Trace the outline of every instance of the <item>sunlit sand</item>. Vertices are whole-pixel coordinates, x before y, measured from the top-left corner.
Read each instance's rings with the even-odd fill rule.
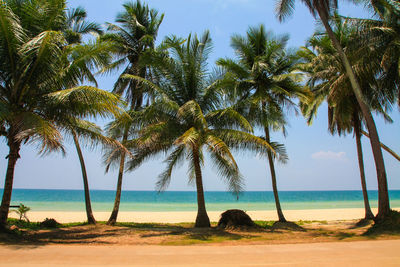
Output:
[[[291,221],[308,220],[344,220],[359,219],[364,217],[364,209],[360,208],[350,208],[346,209],[319,209],[297,210],[284,210],[285,218]],[[147,222],[164,223],[194,222],[196,217],[196,211],[172,212],[131,212],[121,211],[118,216],[118,221],[123,222],[134,222],[143,223]],[[86,213],[83,211],[33,211],[28,213],[28,218],[32,221],[42,221],[46,218],[53,218],[61,223],[82,222],[86,220]],[[266,210],[264,211],[247,211],[247,212],[253,220],[277,220],[276,210]],[[94,212],[95,218],[99,221],[106,221],[111,213],[107,212]],[[210,211],[208,214],[211,221],[218,221],[220,214],[224,211]],[[16,214],[10,214],[11,217],[16,217]],[[377,213],[377,209],[373,209],[373,213]],[[397,210],[400,210],[400,208],[393,208]]]

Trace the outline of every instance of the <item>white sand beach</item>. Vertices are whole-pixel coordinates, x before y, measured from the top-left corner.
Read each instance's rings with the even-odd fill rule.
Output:
[[[285,217],[290,221],[309,220],[325,220],[329,221],[334,220],[347,220],[363,218],[364,216],[364,209],[360,208],[349,208],[347,209],[318,209],[296,210],[284,210]],[[164,223],[194,222],[196,217],[196,211],[172,212],[131,212],[121,211],[118,216],[118,221],[123,222],[137,222],[142,223],[147,222]],[[32,221],[42,221],[46,218],[55,218],[59,223],[82,222],[86,220],[86,213],[82,211],[33,211],[28,213],[28,218]],[[247,211],[247,212],[253,220],[277,220],[276,210],[265,210],[263,211]],[[108,212],[93,212],[97,221],[106,221],[111,213]],[[211,221],[218,221],[220,214],[224,211],[210,211],[208,214]],[[16,214],[12,213],[11,212],[10,217],[16,217]],[[375,214],[378,209],[372,209]],[[400,207],[398,208],[392,208],[400,211]]]

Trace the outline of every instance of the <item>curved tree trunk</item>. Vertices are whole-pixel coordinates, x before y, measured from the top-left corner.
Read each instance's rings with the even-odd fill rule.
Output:
[[[385,219],[390,213],[390,205],[389,200],[387,180],[384,162],[378,134],[375,123],[370,110],[363,97],[361,88],[355,75],[348,59],[328,22],[329,16],[321,6],[317,6],[317,11],[333,44],[339,55],[346,70],[346,73],[351,83],[353,90],[362,112],[364,119],[365,119],[370,136],[370,141],[373,153],[376,168],[378,184],[378,213],[376,217],[378,219]]]
[[[193,162],[195,170],[196,182],[197,196],[198,211],[195,224],[195,227],[210,227],[210,221],[206,211],[205,203],[203,186],[202,179],[202,175],[201,171],[199,153],[198,148],[193,148]]]
[[[354,125],[354,133],[355,131],[357,150],[358,158],[360,173],[361,182],[363,195],[365,211],[365,219],[373,219],[374,217],[370,207],[368,196],[367,188],[366,184],[364,167],[363,156],[361,140],[360,126],[358,122],[355,122]]]
[[[14,135],[9,135],[8,138],[9,153],[8,158],[8,162],[5,180],[3,195],[0,210],[0,228],[5,228],[7,221],[8,217],[9,209],[12,193],[15,166],[18,159],[20,157],[19,154],[21,143],[16,141]]]
[[[394,151],[384,144],[382,143],[380,143],[381,147],[396,159],[399,161],[400,161],[400,156],[394,152]],[[361,129],[361,133],[367,137],[368,138],[370,138],[369,134],[366,132],[362,130]]]
[[[122,183],[125,164],[126,153],[122,151],[121,156],[118,177],[116,195],[112,212],[108,221],[106,225],[113,225],[116,223],[118,214],[122,190]],[[130,111],[134,110],[138,110],[142,106],[143,98],[143,93],[142,89],[137,82],[133,82],[130,86],[131,94],[130,107]],[[125,129],[122,140],[122,144],[125,145],[125,143],[128,139],[129,130],[131,125],[127,125]],[[140,71],[135,67],[133,73],[131,74],[136,75],[139,73],[140,77],[145,77],[146,68],[145,68]],[[135,58],[131,63],[133,66],[137,66],[138,58]]]
[[[87,173],[83,156],[76,133],[72,129],[71,133],[72,133],[75,145],[79,159],[81,167],[83,181],[84,187],[85,202],[87,218],[89,224],[96,224],[96,221],[93,214],[91,206],[90,193],[89,189]]]
[[[125,160],[126,155],[125,152],[121,152],[120,166],[119,168],[117,186],[116,195],[112,212],[109,219],[107,223],[107,225],[115,225],[117,218],[118,215],[120,202],[122,190],[122,182],[124,170]],[[127,141],[129,129],[129,127],[126,127],[123,137],[122,142],[123,145]]]
[[[275,169],[274,166],[274,161],[272,153],[269,149],[268,151],[268,156],[270,171],[271,175],[272,185],[274,196],[278,218],[279,222],[286,222],[286,220],[283,214],[280,203],[277,186]],[[265,133],[265,138],[268,143],[270,143],[269,127],[264,127]]]

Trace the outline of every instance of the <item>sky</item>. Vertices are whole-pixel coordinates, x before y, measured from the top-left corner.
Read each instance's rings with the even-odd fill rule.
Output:
[[[264,25],[276,34],[290,34],[289,46],[294,48],[303,46],[308,37],[315,31],[316,22],[304,6],[297,4],[294,15],[283,23],[279,23],[274,14],[275,0],[146,0],[149,6],[166,15],[158,33],[158,43],[167,35],[173,34],[184,38],[190,33],[200,34],[206,30],[210,30],[214,48],[210,56],[210,68],[218,58],[235,56],[230,46],[230,37],[233,33],[244,35],[249,26]],[[355,140],[351,134],[345,137],[331,136],[327,129],[327,105],[322,105],[312,126],[308,126],[303,116],[292,113],[288,114],[288,134],[285,138],[280,132],[271,134],[272,140],[285,144],[289,157],[288,164],[277,164],[276,169],[279,191],[302,190],[361,190]],[[78,157],[70,139],[66,139],[67,155],[53,154],[44,157],[38,156],[36,146],[23,146],[15,171],[14,188],[39,189],[83,189],[83,184]],[[245,189],[251,191],[272,189],[267,159],[258,157],[252,154],[244,153],[235,155],[245,182]],[[136,170],[124,175],[123,190],[154,190],[157,177],[165,168],[163,155],[144,164]],[[91,189],[115,190],[118,170],[112,170],[105,175],[100,149],[93,151],[83,149]],[[83,6],[87,11],[89,20],[100,23],[113,22],[117,13],[123,10],[122,5],[125,1],[115,0],[111,1],[101,0],[69,0],[68,7]],[[391,115],[394,123],[390,125],[375,115],[377,126],[381,141],[400,154],[400,117],[398,108],[394,107]],[[368,189],[377,190],[376,174],[369,139],[363,138],[363,145],[366,176]],[[205,190],[214,191],[225,191],[226,187],[213,168],[211,162],[206,159],[203,172]],[[388,179],[389,189],[400,189],[400,163],[383,151]],[[193,186],[188,184],[186,165],[175,171],[168,190],[196,190]],[[365,17],[368,13],[361,7],[355,7],[340,1],[340,14],[348,16]],[[4,185],[4,179],[7,161],[8,148],[4,139],[0,146],[0,186]],[[98,78],[99,88],[110,91],[119,73],[115,73]]]

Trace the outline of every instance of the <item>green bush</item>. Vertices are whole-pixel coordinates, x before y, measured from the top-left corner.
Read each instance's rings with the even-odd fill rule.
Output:
[[[62,225],[55,220],[56,219],[51,218],[47,218],[39,224],[41,225],[40,226],[44,228],[56,228]]]

